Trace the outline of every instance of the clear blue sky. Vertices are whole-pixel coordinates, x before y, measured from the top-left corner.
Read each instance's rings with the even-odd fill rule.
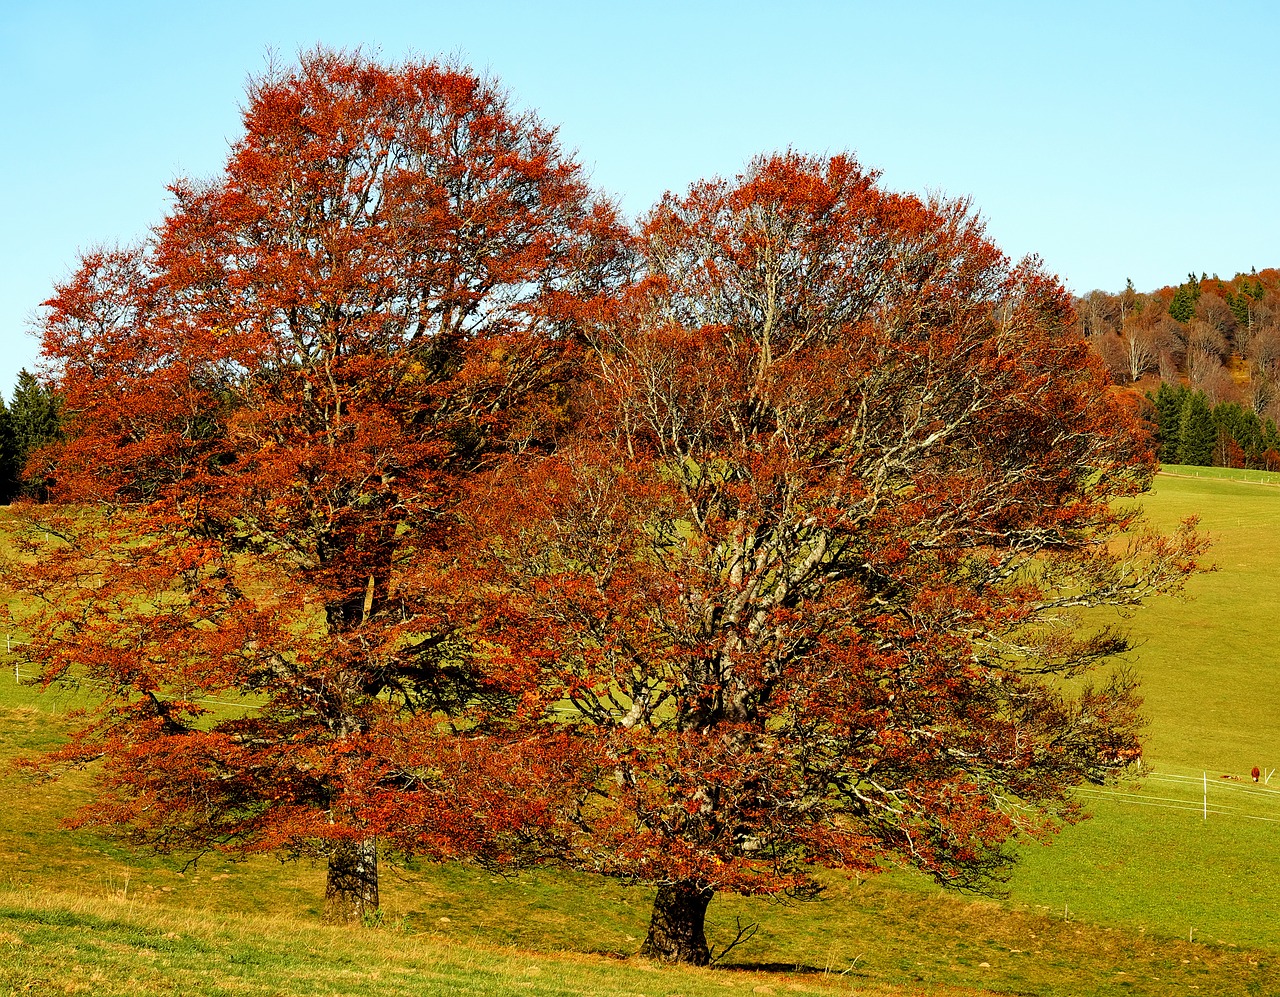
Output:
[[[314,44],[375,50],[385,57],[454,55],[501,78],[523,105],[535,108],[630,213],[640,213],[664,192],[710,175],[733,175],[754,153],[788,147],[816,153],[852,150],[892,188],[971,196],[1008,254],[1039,253],[1072,290],[1120,289],[1128,276],[1144,291],[1201,271],[1226,275],[1280,264],[1280,56],[1280,8],[1267,3],[911,3],[640,3],[326,2],[170,2],[0,0],[0,77],[3,81],[3,236],[0,240],[0,390],[8,397],[18,368],[34,363],[37,346],[27,331],[39,303],[85,248],[139,239],[166,211],[165,184],[177,176],[212,177],[238,133],[238,108],[246,77],[263,69],[268,49],[287,60]]]

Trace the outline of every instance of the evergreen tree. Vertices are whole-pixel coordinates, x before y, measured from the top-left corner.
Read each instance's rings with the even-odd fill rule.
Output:
[[[1186,323],[1193,317],[1196,305],[1201,295],[1200,283],[1196,279],[1194,274],[1188,274],[1188,280],[1176,289],[1168,309],[1170,316],[1180,323]]]
[[[1202,391],[1198,391],[1186,398],[1181,414],[1178,445],[1180,462],[1187,465],[1212,466],[1215,446],[1217,439],[1217,431],[1206,396]]]
[[[1241,326],[1248,327],[1250,316],[1250,305],[1249,298],[1246,293],[1235,295],[1228,293],[1225,299],[1237,323]]]
[[[60,438],[61,434],[61,417],[59,400],[52,390],[44,386],[27,370],[23,369],[19,373],[9,410],[13,440],[13,458],[19,490],[32,494],[39,493],[42,483],[26,477],[25,466],[29,457],[39,448]]]
[[[0,395],[0,504],[8,504],[17,493],[19,484],[17,452],[12,417],[5,403],[2,395]]]
[[[1280,430],[1272,420],[1268,419],[1263,423],[1261,448],[1264,455],[1268,451],[1280,451]]]
[[[1182,463],[1180,451],[1180,438],[1182,411],[1190,392],[1185,386],[1173,386],[1163,381],[1155,394],[1148,393],[1147,397],[1153,403],[1159,460],[1163,463],[1172,464]]]
[[[1212,417],[1219,434],[1219,452],[1215,461],[1221,466],[1235,466],[1229,457],[1230,449],[1229,441],[1233,441],[1243,457],[1243,466],[1258,467],[1264,450],[1264,429],[1262,421],[1255,413],[1234,402],[1223,402],[1213,408]]]
[[[1187,323],[1194,313],[1194,301],[1185,286],[1180,286],[1175,292],[1168,309],[1170,316],[1180,323]]]

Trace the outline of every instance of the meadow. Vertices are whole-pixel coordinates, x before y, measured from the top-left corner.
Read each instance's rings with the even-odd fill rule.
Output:
[[[1166,527],[1196,512],[1213,540],[1215,571],[1193,578],[1186,599],[1157,599],[1125,620],[1138,642],[1128,661],[1141,676],[1149,723],[1144,778],[1081,791],[1094,816],[1045,846],[1028,844],[1004,900],[955,896],[901,871],[865,881],[831,874],[823,900],[794,906],[718,896],[708,914],[709,937],[720,946],[735,935],[737,919],[760,922],[759,933],[711,970],[659,968],[631,957],[644,935],[652,891],[551,870],[500,878],[479,869],[392,861],[385,867],[381,921],[356,932],[319,923],[323,869],[261,857],[243,863],[209,855],[196,864],[140,853],[98,832],[63,830],[61,822],[90,792],[91,772],[35,785],[6,765],[0,787],[0,992],[124,994],[719,994],[729,990],[769,993],[1265,994],[1280,990],[1280,772],[1280,719],[1280,649],[1272,640],[1280,580],[1280,475],[1169,468],[1143,500],[1152,521]],[[5,763],[53,746],[80,693],[40,694],[18,682],[11,657],[0,672],[0,755]],[[1256,786],[1248,775],[1255,764],[1265,773]]]

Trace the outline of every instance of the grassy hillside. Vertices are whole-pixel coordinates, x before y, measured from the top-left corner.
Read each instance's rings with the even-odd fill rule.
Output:
[[[35,788],[9,771],[0,784],[0,992],[240,994],[596,993],[697,994],[725,992],[905,993],[1266,993],[1280,991],[1280,914],[1273,885],[1280,877],[1280,773],[1269,786],[1248,783],[1249,767],[1280,765],[1280,650],[1269,643],[1280,582],[1280,487],[1162,475],[1146,502],[1153,520],[1168,524],[1199,510],[1220,571],[1193,580],[1190,601],[1160,600],[1128,621],[1143,642],[1131,659],[1143,679],[1151,725],[1147,758],[1155,773],[1143,782],[1088,793],[1096,818],[1064,833],[1051,847],[1029,846],[1006,903],[950,896],[902,873],[865,883],[832,876],[826,900],[797,907],[717,897],[708,916],[713,944],[733,938],[736,919],[761,921],[760,933],[715,971],[670,970],[617,960],[636,951],[653,894],[585,877],[546,872],[505,880],[470,868],[393,865],[383,878],[383,925],[350,933],[318,924],[323,870],[261,857],[242,864],[211,856],[194,868],[132,851],[94,833],[60,830],[58,823],[88,791],[86,773]],[[0,672],[0,755],[13,760],[53,743],[74,694],[41,696],[15,683],[12,668]],[[1209,785],[1209,820],[1203,818],[1205,772]]]
[[[1149,720],[1146,759],[1154,772],[1139,786],[1121,786],[1087,793],[1096,818],[1062,835],[1050,848],[1029,847],[1012,884],[1014,899],[1062,911],[1064,903],[1081,918],[1166,934],[1280,948],[1280,771],[1268,785],[1249,781],[1250,768],[1280,769],[1280,642],[1276,638],[1276,609],[1280,604],[1280,475],[1204,468],[1169,468],[1143,502],[1152,521],[1167,527],[1197,512],[1215,544],[1208,557],[1218,570],[1192,579],[1186,600],[1156,599],[1127,621],[1139,645],[1129,657],[1140,676]],[[1210,816],[1202,817],[1206,782]]]

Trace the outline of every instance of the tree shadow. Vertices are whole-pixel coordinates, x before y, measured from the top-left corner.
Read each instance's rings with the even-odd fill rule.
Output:
[[[723,972],[780,973],[788,973],[800,975],[816,975],[831,974],[831,969],[802,964],[783,962],[735,962],[727,964],[720,964],[714,967]]]

